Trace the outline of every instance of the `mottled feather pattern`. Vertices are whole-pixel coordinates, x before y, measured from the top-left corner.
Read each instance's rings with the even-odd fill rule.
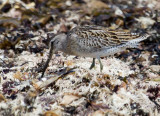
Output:
[[[83,27],[77,27],[72,30],[75,34],[77,34],[79,42],[82,46],[87,47],[96,47],[98,49],[105,47],[111,47],[118,46],[122,44],[128,43],[128,42],[133,40],[139,38],[139,39],[143,37],[136,33],[132,33],[128,31],[122,30],[113,30],[100,27],[92,26],[85,26]],[[137,42],[139,42],[138,40]]]
[[[147,34],[140,36],[140,35],[136,33],[132,33],[128,31],[124,30],[115,30],[107,29],[103,27],[93,26],[78,26],[69,31],[67,35],[65,34],[60,34],[54,37],[51,41],[50,53],[46,63],[43,70],[42,74],[42,78],[46,69],[50,60],[51,60],[52,54],[56,52],[57,51],[61,51],[67,54],[79,56],[90,57],[94,58],[93,59],[93,61],[90,67],[91,70],[95,65],[95,59],[96,57],[99,61],[100,65],[100,69],[102,72],[103,66],[99,58],[115,54],[116,53],[124,51],[127,48],[133,48],[138,47],[139,42],[140,42],[148,38],[150,36]]]

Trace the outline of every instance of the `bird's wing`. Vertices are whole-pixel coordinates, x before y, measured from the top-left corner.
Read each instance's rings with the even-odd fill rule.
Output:
[[[128,42],[134,40],[138,38],[138,39],[142,39],[140,38],[143,37],[144,40],[144,37],[136,33],[131,33],[130,31],[126,30],[112,30],[100,27],[92,26],[85,26],[83,27],[77,27],[72,30],[73,33],[76,34],[77,34],[77,38],[80,44],[84,46],[93,47],[101,48],[106,47],[112,47],[127,43]]]

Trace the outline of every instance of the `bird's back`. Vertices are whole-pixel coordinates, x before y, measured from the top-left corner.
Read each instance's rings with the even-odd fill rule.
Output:
[[[145,40],[150,35],[146,34],[142,36],[136,33],[131,33],[130,31],[124,30],[115,30],[107,29],[103,27],[91,26],[84,26],[82,27],[78,26],[74,28],[69,32],[70,39],[74,41],[72,45],[71,44],[73,52],[77,55],[81,55],[93,53],[95,54],[102,52],[103,56],[107,56],[107,53],[103,51],[110,50],[111,53],[113,48],[114,51],[113,54],[123,50],[117,50],[120,49],[133,48],[141,41]]]

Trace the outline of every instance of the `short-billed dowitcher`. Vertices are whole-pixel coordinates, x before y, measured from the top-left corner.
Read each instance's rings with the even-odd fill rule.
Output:
[[[141,41],[145,40],[150,35],[146,34],[142,36],[136,33],[132,33],[128,31],[122,30],[113,30],[107,29],[103,27],[93,26],[78,26],[74,28],[66,34],[60,34],[54,37],[50,42],[50,50],[48,58],[43,70],[41,78],[42,77],[43,77],[45,71],[51,59],[53,54],[58,51],[61,51],[67,54],[71,55],[88,57],[92,57],[93,59],[93,61],[90,67],[91,70],[95,65],[95,59],[96,57],[99,61],[100,65],[100,70],[104,69],[100,59],[102,57],[103,57],[115,54],[116,53],[123,51],[127,48],[134,48],[138,47],[138,43]]]

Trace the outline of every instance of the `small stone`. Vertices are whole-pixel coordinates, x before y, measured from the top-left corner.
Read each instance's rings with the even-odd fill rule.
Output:
[[[151,65],[150,67],[152,71],[156,72],[160,72],[160,65]]]

